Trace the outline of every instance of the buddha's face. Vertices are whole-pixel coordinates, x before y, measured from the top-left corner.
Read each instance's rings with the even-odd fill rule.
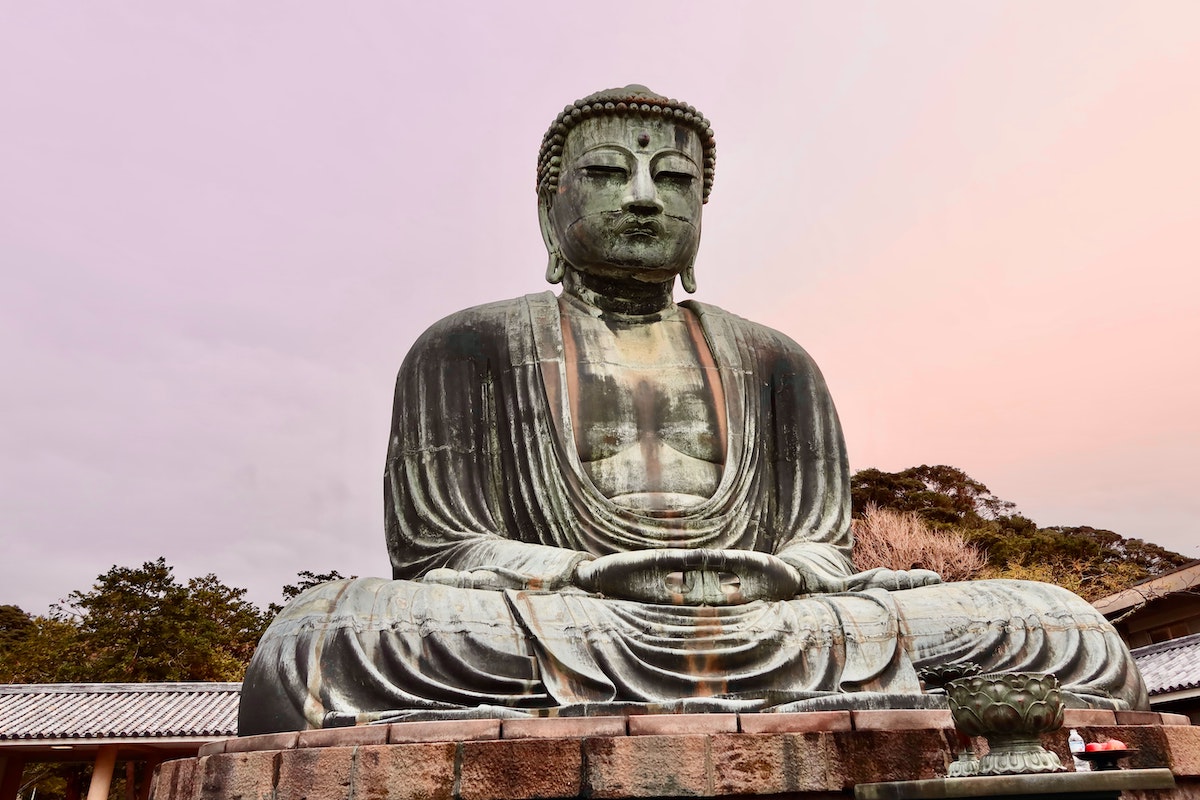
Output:
[[[688,126],[657,118],[621,117],[600,117],[586,120],[571,130],[564,143],[559,187],[550,204],[546,218],[564,260],[578,271],[612,278],[651,281],[670,280],[694,261],[699,244],[702,201],[702,150],[698,135]]]

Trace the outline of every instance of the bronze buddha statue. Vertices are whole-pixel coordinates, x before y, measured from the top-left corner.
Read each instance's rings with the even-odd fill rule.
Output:
[[[531,714],[625,703],[741,710],[902,705],[922,692],[916,671],[924,666],[971,660],[989,671],[1034,670],[1056,673],[1074,705],[1127,709],[1147,708],[1146,691],[1127,650],[1107,621],[1083,600],[1056,586],[1016,580],[943,584],[931,571],[855,570],[851,562],[849,471],[839,422],[824,381],[810,357],[787,336],[706,304],[673,301],[676,278],[692,292],[702,209],[712,185],[716,146],[708,123],[694,108],[636,85],[592,94],[562,111],[544,138],[538,165],[538,210],[549,259],[547,278],[564,289],[466,309],[435,324],[412,346],[398,377],[385,479],[386,534],[394,578],[339,581],[311,589],[286,608],[264,636],[244,682],[239,729],[244,734],[427,716]]]

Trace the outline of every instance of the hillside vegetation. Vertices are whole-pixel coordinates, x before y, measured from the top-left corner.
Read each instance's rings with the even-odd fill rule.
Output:
[[[997,497],[982,483],[956,467],[923,465],[892,473],[867,468],[853,475],[851,484],[856,537],[855,560],[858,567],[887,566],[894,568],[920,567],[939,571],[934,564],[949,563],[947,579],[1002,578],[1037,580],[1058,584],[1092,601],[1143,580],[1167,572],[1191,561],[1185,556],[1137,538],[1127,538],[1113,531],[1084,526],[1039,527],[1034,521],[1020,514],[1013,503]]]

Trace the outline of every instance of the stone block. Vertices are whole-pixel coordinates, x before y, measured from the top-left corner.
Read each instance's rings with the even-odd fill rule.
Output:
[[[348,747],[367,745],[382,745],[388,743],[389,730],[387,725],[361,725],[357,726],[332,728],[303,731],[299,733],[297,748]]]
[[[225,753],[240,753],[258,751],[269,751],[289,749],[294,748],[298,740],[298,732],[287,732],[234,738],[226,740]]]
[[[1063,727],[1068,729],[1095,726],[1116,725],[1115,713],[1110,710],[1096,709],[1085,709],[1069,708],[1064,710],[1064,722]]]
[[[431,742],[420,744],[386,745],[366,745],[355,750],[353,779],[355,800],[452,800],[454,793],[454,765],[459,746],[453,742]]]
[[[628,730],[630,736],[653,735],[688,735],[726,733],[736,733],[738,729],[738,715],[734,713],[694,713],[692,714],[667,714],[634,716],[628,718]]]
[[[786,742],[784,767],[788,775],[789,791],[835,791],[846,785],[840,752],[835,743],[835,734],[831,732],[810,732],[799,734],[788,734],[784,736]]]
[[[1181,714],[1163,712],[1159,714],[1162,719],[1161,725],[1192,725],[1190,718],[1187,715]]]
[[[953,753],[954,731],[928,728],[917,730],[861,730],[832,733],[836,750],[842,789],[847,790],[860,783],[918,780],[944,777]]]
[[[393,744],[402,743],[461,741],[470,741],[500,738],[501,724],[500,719],[467,719],[461,720],[421,721],[393,723],[389,727],[388,741]]]
[[[954,728],[951,713],[948,709],[888,709],[886,710],[854,710],[850,712],[854,729],[859,730],[913,730]]]
[[[1169,766],[1177,777],[1183,776],[1192,777],[1200,776],[1200,727],[1175,725],[1161,727],[1168,752]]]
[[[172,787],[178,768],[178,761],[170,761],[161,763],[155,767],[151,780],[149,800],[169,800],[176,796]],[[8,765],[0,758],[0,770]]]
[[[217,741],[209,742],[201,746],[198,751],[197,756],[217,755],[225,752],[228,740],[223,739]]]
[[[712,794],[717,795],[748,795],[838,791],[841,787],[840,766],[830,733],[806,733],[808,734],[718,735],[710,736],[710,757],[712,768]]]
[[[1157,725],[1162,724],[1162,715],[1156,712],[1148,711],[1125,711],[1119,710],[1114,712],[1116,724],[1121,725]]]
[[[529,738],[504,741],[483,741],[469,742],[462,745],[457,795],[462,800],[520,800],[524,798],[574,798],[581,793],[583,758],[580,739],[547,739]]]
[[[709,743],[712,768],[712,793],[718,795],[780,794],[791,790],[785,765],[785,738],[778,735],[721,734],[710,737]]]
[[[323,800],[350,797],[353,749],[349,748],[326,747],[288,750],[280,753],[275,791],[278,798],[319,798]]]
[[[202,758],[188,758],[163,762],[157,766],[151,786],[150,800],[183,800],[192,798],[196,792],[196,783]]]
[[[1068,739],[1071,729],[1064,727],[1057,730],[1044,733],[1039,736],[1042,746],[1056,753],[1065,766],[1071,769],[1072,760]],[[988,751],[988,746],[985,737],[973,737],[973,741],[977,755],[982,755]],[[1085,742],[1090,741],[1094,738],[1088,728],[1079,731]]]
[[[198,790],[192,794],[197,800],[259,800],[265,797],[274,797],[274,785],[275,769],[280,752],[276,750],[257,751],[219,754],[201,759],[197,769],[199,784]]]
[[[711,795],[712,778],[709,756],[709,737],[702,735],[659,736],[645,735],[633,737],[591,738],[582,740],[585,762],[584,784],[589,796],[593,798],[690,797]]]
[[[501,738],[506,739],[539,738],[581,738],[591,736],[624,736],[627,732],[627,718],[615,716],[599,716],[595,717],[553,717],[518,719],[504,719],[501,724]]]
[[[739,728],[743,733],[756,734],[831,731],[846,731],[852,728],[850,711],[818,711],[814,712],[780,713],[748,713],[739,715]]]

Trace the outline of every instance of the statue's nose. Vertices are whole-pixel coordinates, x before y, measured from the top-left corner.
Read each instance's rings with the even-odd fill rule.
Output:
[[[661,213],[664,207],[658,196],[657,188],[648,169],[643,168],[634,171],[627,195],[622,199],[622,207],[626,212],[644,215],[652,215]]]

